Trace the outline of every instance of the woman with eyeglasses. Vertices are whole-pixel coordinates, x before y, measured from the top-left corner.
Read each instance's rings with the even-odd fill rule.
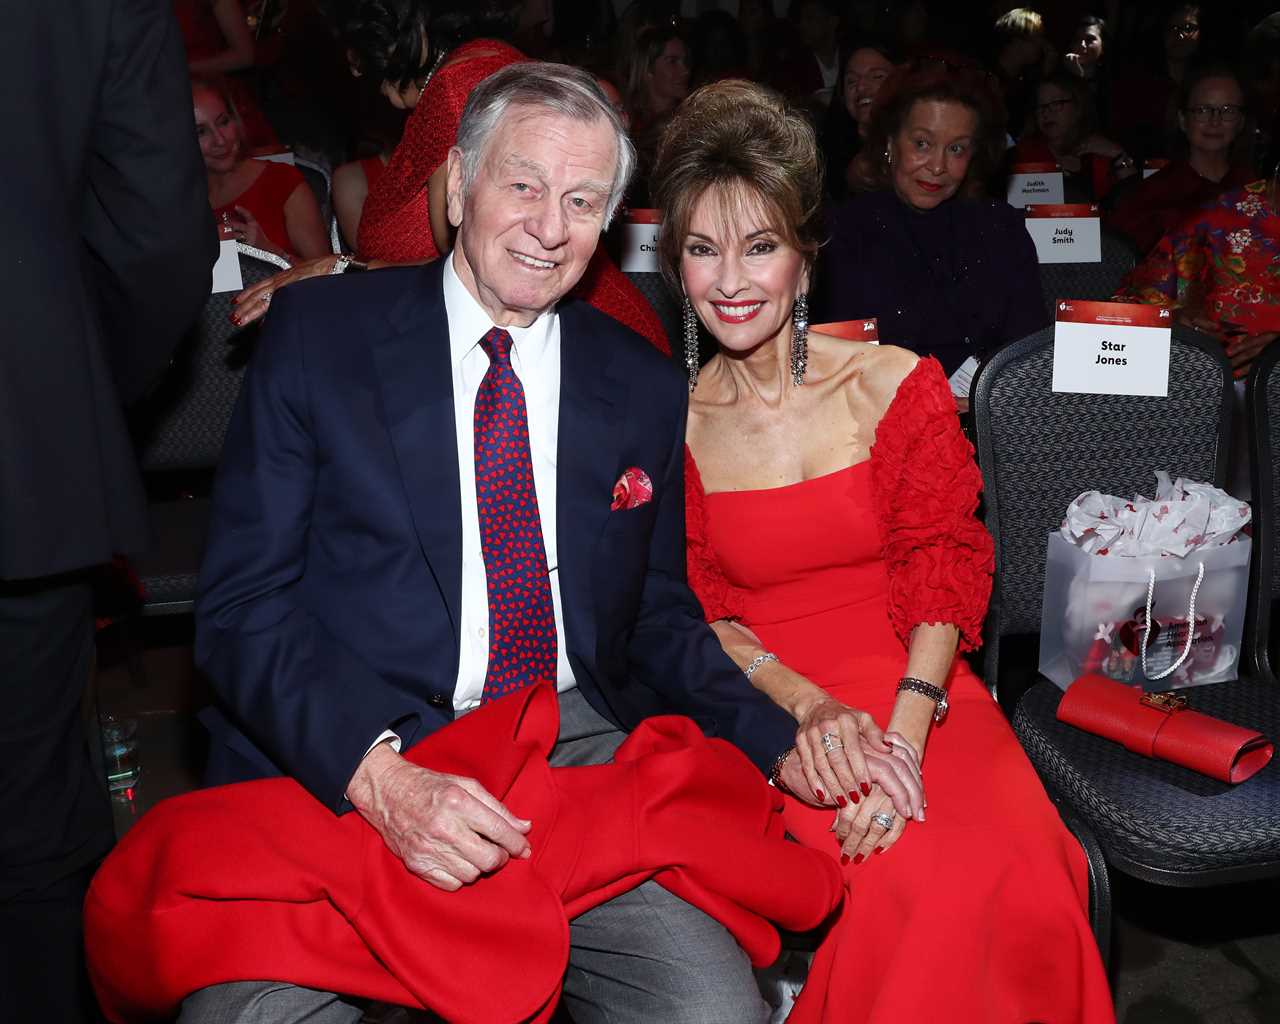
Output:
[[[1066,72],[1058,72],[1042,81],[1037,90],[1035,111],[1035,130],[1020,140],[1013,153],[1013,163],[1055,162],[1063,170],[1065,198],[1069,202],[1093,202],[1103,199],[1117,182],[1138,173],[1135,161],[1114,141],[1092,130],[1092,109],[1087,84],[1077,76]]]
[[[867,141],[854,160],[853,179],[860,192],[833,215],[830,242],[818,264],[819,280],[811,321],[816,323],[878,318],[880,339],[924,355],[935,355],[949,377],[964,364],[1043,326],[1046,320],[1035,253],[1021,214],[1004,201],[987,198],[987,178],[1000,167],[1005,145],[1004,118],[997,85],[984,71],[945,60],[917,60],[897,70],[884,85],[873,108]]]
[[[1186,139],[1186,156],[1173,162],[1117,199],[1115,206],[1104,218],[1107,227],[1129,238],[1143,254],[1149,252],[1163,236],[1201,206],[1227,191],[1240,188],[1258,176],[1249,161],[1237,152],[1246,121],[1245,94],[1240,79],[1230,66],[1219,63],[1204,64],[1189,73],[1183,84],[1178,121]]]

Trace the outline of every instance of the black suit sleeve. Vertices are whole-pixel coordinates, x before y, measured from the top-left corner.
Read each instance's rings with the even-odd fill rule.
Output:
[[[655,499],[659,505],[650,544],[649,563],[639,614],[628,652],[633,675],[664,696],[677,711],[695,720],[706,734],[725,738],[741,749],[764,772],[768,772],[777,756],[794,743],[796,724],[792,717],[751,686],[737,666],[730,660],[706,621],[699,603],[686,581],[684,441],[688,396],[682,378],[663,378],[673,381],[679,396],[667,420],[676,426],[662,479],[655,483]]]
[[[218,477],[196,611],[196,660],[228,707],[235,722],[276,765],[336,812],[350,809],[343,796],[351,776],[373,739],[390,726],[410,736],[441,727],[448,720],[433,708],[424,708],[395,689],[308,608],[300,596],[320,458],[310,401],[302,343],[305,295],[290,287],[275,299],[228,430]]]
[[[176,345],[210,293],[211,268],[217,254],[217,236],[207,198],[206,174],[195,138],[189,79],[177,24],[167,0],[117,0],[111,18],[107,59],[86,172],[82,235],[89,257],[88,264],[106,329],[107,350],[121,397],[127,402],[137,398],[162,373]]]

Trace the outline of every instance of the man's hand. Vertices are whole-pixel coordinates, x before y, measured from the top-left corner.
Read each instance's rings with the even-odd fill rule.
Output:
[[[380,834],[391,851],[404,862],[409,871],[439,888],[452,892],[505,865],[511,857],[529,858],[531,851],[525,835],[532,823],[516,817],[474,779],[440,773],[413,765],[384,743],[374,747],[359,765],[346,791],[353,806]]]

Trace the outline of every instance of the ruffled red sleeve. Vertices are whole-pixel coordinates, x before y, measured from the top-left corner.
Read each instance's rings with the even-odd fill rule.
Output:
[[[687,571],[688,583],[701,604],[707,621],[741,618],[744,605],[743,592],[725,578],[707,534],[707,520],[705,508],[705,493],[698,468],[690,449],[685,445],[685,482]]]
[[[962,433],[946,376],[936,359],[926,357],[906,376],[877,428],[871,455],[871,473],[884,560],[889,574],[889,614],[897,635],[906,646],[916,624],[953,624],[960,630],[960,650],[973,650],[981,645],[982,625],[990,597],[994,558],[992,538],[975,515],[982,483],[971,445]]]

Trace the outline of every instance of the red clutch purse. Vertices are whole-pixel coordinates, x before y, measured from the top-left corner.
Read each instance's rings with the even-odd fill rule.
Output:
[[[1087,673],[1073,682],[1061,699],[1057,712],[1058,720],[1119,743],[1135,753],[1177,764],[1227,783],[1240,783],[1261,770],[1272,757],[1274,746],[1263,734],[1186,708],[1186,697],[1167,693],[1145,693],[1101,675]]]

